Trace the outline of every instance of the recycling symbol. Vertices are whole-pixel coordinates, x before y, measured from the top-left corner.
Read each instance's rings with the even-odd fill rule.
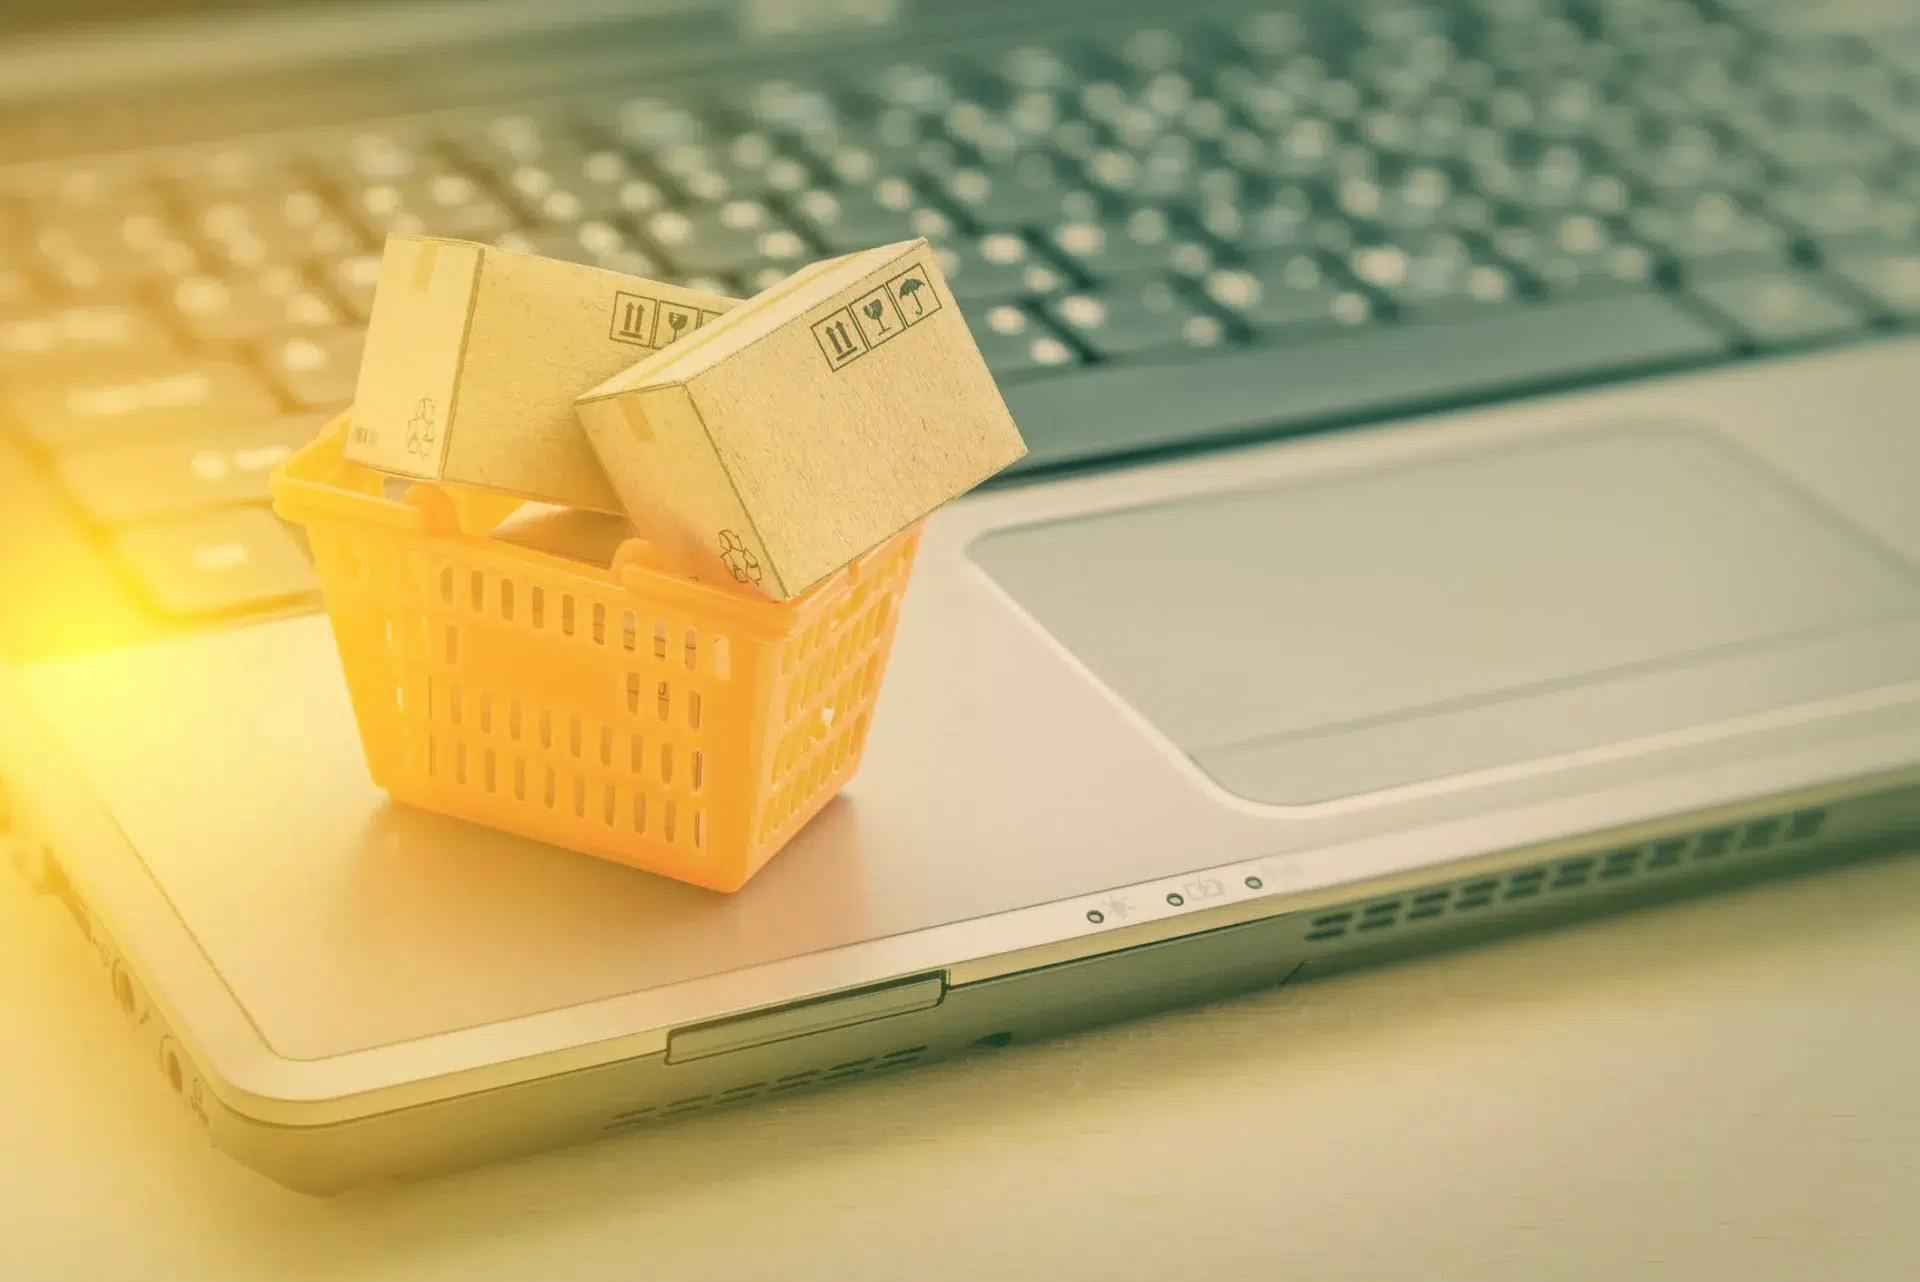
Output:
[[[742,583],[760,583],[762,576],[760,563],[735,532],[727,529],[719,532],[720,555],[728,571],[735,580]]]
[[[410,453],[424,457],[430,452],[435,442],[434,404],[431,398],[423,398],[419,401],[413,418],[408,421],[406,445]]]

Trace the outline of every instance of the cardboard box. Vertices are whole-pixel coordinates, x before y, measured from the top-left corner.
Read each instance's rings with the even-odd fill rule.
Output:
[[[346,458],[395,475],[479,486],[556,504],[616,514],[621,508],[573,411],[573,398],[643,356],[715,319],[737,300],[586,266],[454,240],[394,234],[386,242],[360,370]]]
[[[748,584],[779,601],[793,596],[1022,457],[1027,450],[924,239],[818,262],[706,325],[700,332],[581,395],[578,414],[613,486],[641,534],[702,580]]]

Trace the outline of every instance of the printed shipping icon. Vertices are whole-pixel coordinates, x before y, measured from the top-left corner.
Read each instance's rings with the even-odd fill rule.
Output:
[[[588,436],[634,526],[698,578],[745,585],[779,601],[797,594],[1024,456],[1026,448],[925,240],[914,240],[816,263],[580,396],[577,409]]]
[[[386,242],[360,371],[347,459],[393,475],[474,485],[554,504],[615,514],[621,508],[573,411],[572,399],[584,389],[708,323],[736,304],[726,297],[577,264],[460,241],[397,234]]]

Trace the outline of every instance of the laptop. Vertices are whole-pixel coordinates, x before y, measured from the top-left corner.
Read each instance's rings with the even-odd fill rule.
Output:
[[[1913,845],[1920,809],[1920,19],[1907,6],[1667,0],[1402,0],[1380,4],[866,0],[234,5],[73,0],[0,17],[0,805],[17,863],[93,942],[110,995],[212,1143],[283,1184],[315,1192],[430,1174],[1361,964]],[[729,897],[392,803],[371,783],[301,532],[271,515],[266,477],[350,399],[380,240],[403,229],[484,240],[745,296],[820,256],[928,236],[1031,449],[1020,465],[927,523],[860,773],[751,884]]]

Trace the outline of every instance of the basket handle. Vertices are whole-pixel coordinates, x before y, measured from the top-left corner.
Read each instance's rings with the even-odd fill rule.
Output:
[[[521,506],[524,500],[511,496],[429,481],[411,483],[401,502],[422,511],[428,534],[436,536],[462,535],[484,537]]]

